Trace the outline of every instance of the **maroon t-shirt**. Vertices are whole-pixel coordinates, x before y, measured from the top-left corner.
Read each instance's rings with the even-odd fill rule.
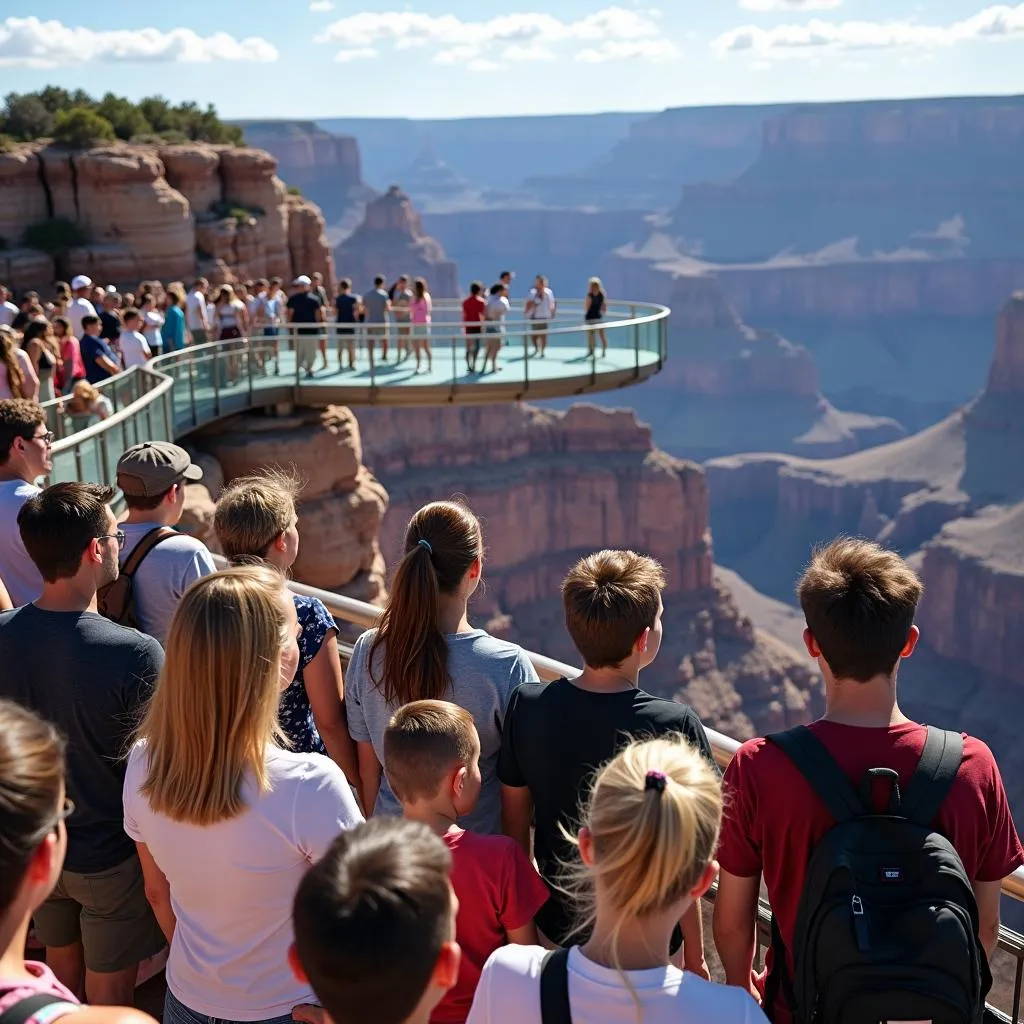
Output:
[[[779,748],[761,738],[743,743],[724,774],[726,804],[718,856],[722,870],[740,877],[762,876],[786,948],[790,977],[793,970],[791,949],[806,868],[814,847],[836,823],[810,785]],[[962,765],[934,824],[937,830],[949,839],[963,862],[968,877],[979,882],[1001,881],[1024,863],[1024,852],[1013,823],[1000,772],[986,743],[965,735]],[[925,743],[926,727],[911,722],[888,728],[862,728],[821,721],[809,726],[856,787],[870,768],[885,767],[897,771],[903,792],[913,774]],[[771,967],[771,950],[766,961]]]
[[[485,320],[486,302],[479,296],[471,296],[463,301],[462,306],[463,322],[468,325],[475,325]],[[467,326],[466,333],[479,333],[481,329],[477,326]]]
[[[528,924],[548,898],[548,889],[520,846],[508,837],[459,830],[442,836],[453,858],[452,885],[459,902],[456,924],[456,937],[462,952],[457,982],[431,1014],[431,1024],[464,1024],[468,1016],[483,967],[490,954],[508,942],[507,933]]]

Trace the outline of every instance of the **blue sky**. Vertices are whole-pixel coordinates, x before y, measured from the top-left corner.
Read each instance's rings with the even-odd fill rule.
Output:
[[[31,90],[50,83],[101,93],[110,90],[135,98],[154,93],[215,104],[225,117],[410,116],[425,117],[660,109],[666,106],[1024,92],[1024,2],[992,3],[980,0],[553,0],[505,0],[491,8],[477,0],[373,0],[179,0],[165,4],[126,4],[121,0],[93,0],[86,5],[68,0],[0,0],[0,93]]]

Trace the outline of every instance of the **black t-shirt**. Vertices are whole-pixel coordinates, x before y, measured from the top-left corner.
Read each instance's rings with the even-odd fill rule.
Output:
[[[524,683],[515,689],[506,712],[497,772],[502,784],[529,788],[535,807],[534,848],[538,867],[552,894],[537,916],[537,924],[547,937],[561,946],[571,940],[578,914],[571,901],[552,885],[560,876],[559,862],[571,862],[578,856],[561,835],[559,823],[573,836],[578,831],[580,804],[586,799],[589,784],[597,770],[633,739],[654,738],[673,733],[680,733],[714,765],[713,754],[701,721],[689,706],[658,698],[639,689],[610,693],[599,693],[581,689],[564,678],[550,684]]]
[[[353,324],[357,322],[356,311],[359,301],[359,297],[351,294],[339,294],[335,299],[335,304],[338,324]]]
[[[119,316],[108,310],[102,310],[99,314],[101,325],[100,337],[110,341],[115,341],[119,339],[122,328],[122,324]]]
[[[134,731],[163,664],[163,651],[156,639],[115,623],[95,613],[42,611],[31,604],[0,614],[0,664],[9,667],[0,674],[0,695],[31,709],[57,726],[67,740],[67,792],[76,809],[67,822],[68,844],[65,866],[71,871],[92,874],[111,869],[131,857],[136,847],[124,831],[122,795],[126,758]]]
[[[319,315],[322,305],[320,297],[314,292],[298,292],[288,299],[287,306],[292,312],[291,322],[297,324],[314,324],[320,321]]]

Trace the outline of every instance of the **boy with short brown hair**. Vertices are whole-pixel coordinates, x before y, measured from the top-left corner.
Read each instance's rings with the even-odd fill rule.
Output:
[[[533,918],[548,897],[547,890],[520,846],[505,836],[483,835],[459,829],[455,819],[473,809],[481,789],[480,742],[471,714],[463,708],[445,701],[421,700],[402,706],[393,717],[384,736],[384,768],[391,788],[402,805],[404,818],[425,824],[444,841],[453,856],[452,884],[459,903],[455,934],[463,954],[457,982],[431,1014],[431,1024],[464,1024],[485,962],[494,950],[508,943],[533,944],[538,940]]]

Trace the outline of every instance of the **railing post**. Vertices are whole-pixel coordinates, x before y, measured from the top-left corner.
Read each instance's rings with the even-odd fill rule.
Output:
[[[250,339],[246,339],[244,350],[247,368],[248,388],[248,405],[251,410],[253,404],[253,395],[254,391],[253,372],[252,346]]]
[[[187,357],[181,360],[187,372],[189,387],[190,418],[192,427],[198,426],[198,420],[195,395],[195,376],[196,370],[194,357],[190,352]]]
[[[95,440],[99,447],[101,455],[101,464],[103,476],[103,483],[109,487],[117,481],[112,479],[109,462],[109,455],[107,445],[105,444],[103,435],[99,435]],[[80,473],[78,478],[82,479]],[[76,446],[76,452],[79,450]]]
[[[456,383],[457,379],[457,358],[456,354],[457,340],[456,335],[452,334],[450,338],[452,377],[450,391],[450,401],[454,402],[456,395],[457,387]]]
[[[634,353],[635,357],[634,364],[634,375],[635,379],[639,379],[640,373],[639,347],[640,343],[640,325],[634,322],[632,326],[634,338]],[[631,305],[631,319],[636,321],[636,305]]]
[[[213,353],[212,377],[214,390],[214,411],[215,417],[219,417],[220,413],[220,383],[219,379],[220,373],[220,367],[219,358],[220,352],[219,346],[214,348]]]
[[[524,377],[522,394],[527,393],[529,386],[529,360],[530,356],[528,347],[532,340],[528,334],[524,332],[523,337],[523,371]]]

